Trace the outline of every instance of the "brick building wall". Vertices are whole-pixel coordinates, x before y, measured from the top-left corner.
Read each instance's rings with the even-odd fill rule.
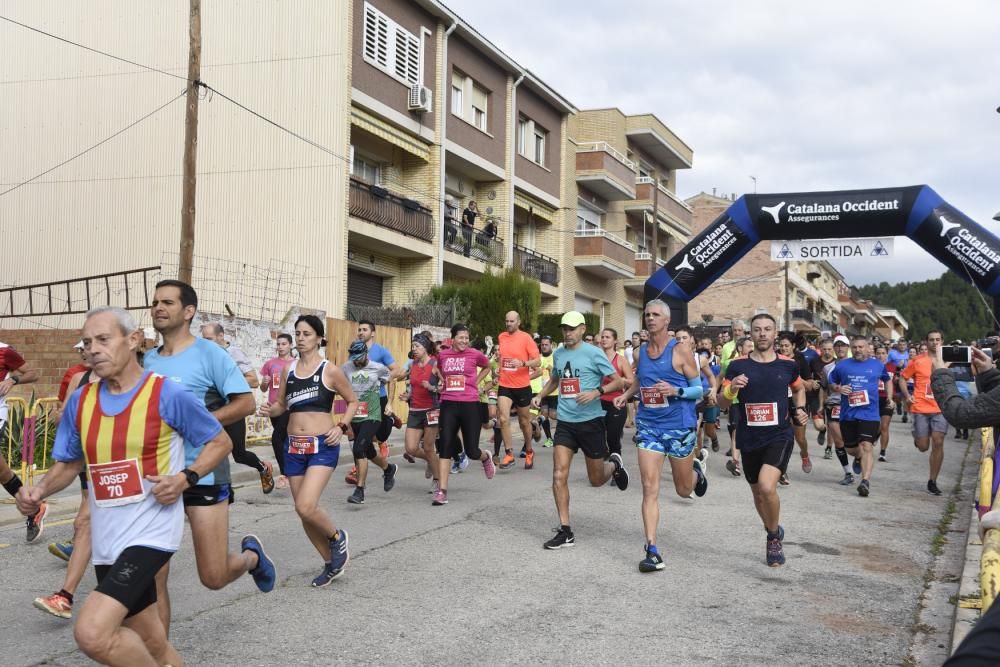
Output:
[[[34,391],[36,398],[55,397],[64,373],[69,367],[80,363],[80,355],[72,348],[80,339],[79,329],[18,329],[16,330],[0,330],[0,341],[14,348],[25,360],[27,365],[39,372],[39,380],[35,383],[17,386],[12,391],[10,395],[28,399]]]

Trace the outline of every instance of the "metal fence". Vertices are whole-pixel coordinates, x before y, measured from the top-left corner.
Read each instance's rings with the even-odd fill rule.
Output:
[[[353,304],[347,304],[347,318],[353,321],[369,320],[379,325],[407,328],[422,326],[450,327],[454,324],[456,316],[454,304],[419,304],[408,306],[373,306]]]

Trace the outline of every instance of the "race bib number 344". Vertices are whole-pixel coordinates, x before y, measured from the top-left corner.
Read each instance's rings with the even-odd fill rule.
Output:
[[[100,507],[111,507],[125,505],[140,502],[145,498],[146,492],[143,486],[137,458],[127,460],[101,464],[89,464],[89,471],[96,505]]]

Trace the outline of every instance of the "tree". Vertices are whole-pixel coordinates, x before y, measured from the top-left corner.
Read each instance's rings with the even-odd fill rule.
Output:
[[[495,338],[505,327],[505,314],[511,310],[519,312],[523,330],[533,332],[537,330],[537,320],[541,304],[540,289],[538,281],[527,278],[516,269],[510,268],[495,274],[487,271],[479,280],[461,283],[452,282],[432,288],[424,298],[427,303],[456,303],[460,322],[463,315],[468,316],[464,323],[470,327],[473,338],[489,335]]]

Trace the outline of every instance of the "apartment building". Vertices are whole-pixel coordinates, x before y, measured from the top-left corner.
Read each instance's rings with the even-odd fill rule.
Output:
[[[628,115],[616,108],[581,111],[570,118],[571,140],[575,154],[575,223],[571,256],[573,272],[565,272],[564,301],[580,311],[598,313],[606,325],[613,326],[626,335],[641,328],[644,284],[647,278],[689,240],[692,229],[692,208],[676,195],[677,171],[693,167],[693,150],[653,114]]]
[[[515,265],[539,282],[545,309],[561,308],[562,228],[572,216],[561,206],[566,194],[566,125],[575,107],[440,3],[405,0],[354,0],[352,21],[351,127],[349,151],[352,157],[347,252],[347,304],[383,306],[409,303],[436,283],[477,279],[487,270]],[[464,211],[474,202],[479,210],[472,229],[463,225]]]
[[[693,324],[742,319],[764,312],[772,314],[784,329],[801,331],[810,336],[847,331],[847,324],[842,315],[843,304],[842,293],[846,285],[841,274],[828,262],[775,262],[771,260],[768,242],[762,242],[753,248],[714,283],[688,303],[689,319]],[[702,192],[686,200],[693,212],[692,233],[697,233],[710,224],[735,202],[736,194],[727,197]]]

